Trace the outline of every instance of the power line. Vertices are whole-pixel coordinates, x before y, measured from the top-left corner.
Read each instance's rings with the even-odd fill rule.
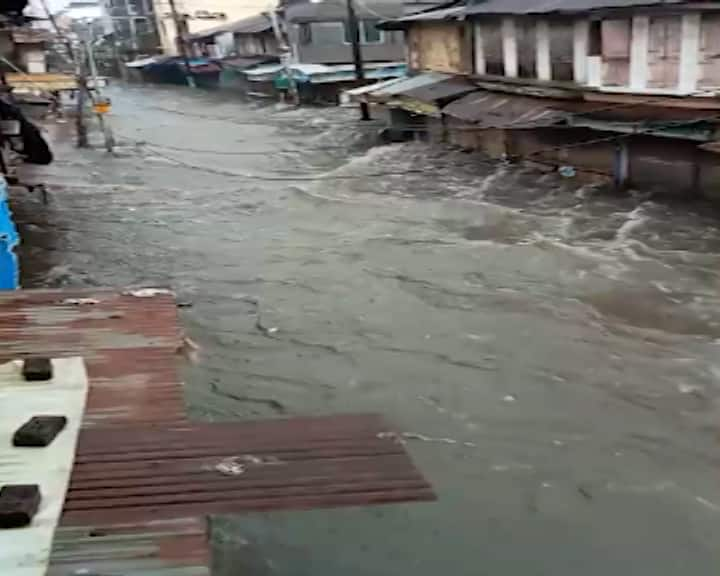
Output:
[[[358,175],[338,174],[304,175],[277,176],[258,174],[246,174],[220,169],[192,164],[167,155],[157,150],[151,149],[159,156],[164,158],[176,164],[184,167],[216,174],[253,180],[273,182],[303,182],[349,180],[362,180],[372,178],[380,178],[392,176],[402,176],[410,174],[417,174],[427,172],[423,169],[411,169],[399,171],[391,171]],[[289,174],[292,172],[285,172]]]

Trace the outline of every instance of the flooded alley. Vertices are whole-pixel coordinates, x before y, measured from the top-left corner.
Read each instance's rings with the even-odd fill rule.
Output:
[[[199,347],[198,360],[185,371],[189,413],[200,419],[221,420],[338,412],[381,412],[395,425],[420,469],[437,490],[439,502],[359,509],[258,514],[213,520],[218,574],[267,576],[528,575],[571,576],[713,574],[720,563],[720,296],[720,213],[705,203],[672,203],[642,194],[613,195],[567,178],[489,161],[478,155],[420,143],[377,145],[378,122],[360,123],[350,108],[285,108],[187,89],[136,87],[111,90],[118,155],[78,150],[61,137],[70,125],[49,126],[58,140],[55,163],[33,173],[50,187],[50,204],[16,192],[13,205],[25,240],[21,252],[23,287],[168,286],[177,293],[183,325]]]

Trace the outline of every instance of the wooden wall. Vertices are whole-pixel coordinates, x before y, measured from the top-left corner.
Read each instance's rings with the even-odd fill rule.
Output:
[[[468,49],[470,40],[465,32],[466,26],[462,23],[425,23],[411,27],[408,36],[409,67],[414,71],[425,70],[461,74],[470,72],[472,68],[471,55]]]

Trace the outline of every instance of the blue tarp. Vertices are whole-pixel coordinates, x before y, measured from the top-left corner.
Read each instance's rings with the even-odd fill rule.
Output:
[[[19,271],[17,257],[14,250],[19,242],[19,237],[13,221],[9,206],[7,191],[7,186],[4,180],[0,176],[0,290],[6,290],[17,289],[19,282]]]

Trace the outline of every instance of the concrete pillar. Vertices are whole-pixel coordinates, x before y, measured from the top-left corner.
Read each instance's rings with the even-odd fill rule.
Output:
[[[598,56],[590,56],[587,60],[587,85],[591,87],[602,87],[602,57]]]
[[[574,74],[574,81],[578,84],[584,84],[588,83],[588,66],[589,38],[590,22],[587,20],[578,20],[574,22],[573,64]]]
[[[688,94],[696,92],[699,73],[700,27],[701,29],[701,15],[696,13],[682,15],[681,30],[681,47],[678,89],[682,94]]]
[[[502,39],[505,77],[518,77],[517,37],[514,18],[504,18],[502,21]]]
[[[482,26],[479,22],[475,24],[474,35],[475,65],[475,74],[482,75],[486,74],[486,64],[483,41],[482,30]]]
[[[615,150],[614,167],[614,184],[616,188],[620,190],[624,189],[628,186],[630,173],[630,164],[629,149],[627,139],[620,139]]]
[[[552,80],[552,73],[550,53],[550,29],[548,21],[544,20],[538,20],[536,26],[536,63],[537,79],[547,81]]]
[[[648,70],[649,28],[649,17],[645,16],[633,16],[632,21],[631,48],[630,61],[630,88],[634,90],[643,90],[647,88]]]

